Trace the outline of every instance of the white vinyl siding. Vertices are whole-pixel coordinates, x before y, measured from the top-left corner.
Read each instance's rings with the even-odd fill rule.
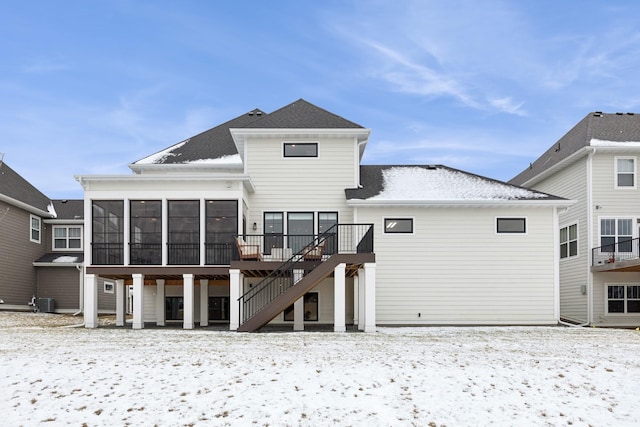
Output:
[[[355,187],[354,165],[357,161],[354,140],[346,138],[328,138],[318,140],[318,149],[321,154],[319,158],[282,158],[283,142],[281,138],[247,140],[247,170],[256,189],[255,193],[247,195],[247,204],[249,208],[247,220],[248,224],[257,223],[257,234],[262,233],[263,212],[324,212],[331,211],[339,213],[340,222],[349,223],[353,221],[352,210],[346,206],[345,189]]]
[[[560,277],[560,317],[581,323],[588,322],[588,296],[589,270],[591,262],[591,252],[589,248],[589,234],[590,226],[583,226],[588,223],[587,216],[587,160],[586,156],[534,186],[534,189],[576,201],[576,203],[568,209],[560,211],[559,218],[560,224],[567,224],[578,223],[578,256],[564,259],[560,263],[559,273]]]
[[[376,314],[378,324],[555,324],[554,273],[555,234],[552,208],[529,209],[509,208],[387,208],[359,207],[357,214],[359,223],[373,222],[375,229],[376,264]],[[495,217],[527,217],[528,234],[500,235],[495,234]],[[381,217],[415,217],[413,235],[382,233]]]

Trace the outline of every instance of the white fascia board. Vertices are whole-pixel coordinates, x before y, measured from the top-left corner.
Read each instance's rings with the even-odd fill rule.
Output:
[[[46,211],[42,210],[23,202],[10,197],[0,193],[0,200],[14,206],[29,212],[43,218],[53,218],[51,212]]]
[[[68,267],[66,268],[73,267],[78,267],[83,266],[82,262],[75,263],[59,262],[34,262],[31,264],[35,267]]]
[[[359,207],[422,207],[445,208],[450,207],[473,208],[516,207],[569,207],[577,202],[574,200],[479,200],[475,201],[469,200],[432,200],[428,201],[420,200],[371,200],[354,199],[346,201],[348,206]]]
[[[160,171],[165,171],[169,173],[181,172],[186,173],[193,172],[197,173],[227,171],[242,171],[243,167],[242,163],[217,163],[197,162],[195,163],[167,164],[129,164],[128,166],[135,174],[144,174],[145,171],[152,171],[156,173]]]
[[[249,193],[255,193],[255,187],[251,179],[248,175],[226,174],[218,174],[214,175],[202,174],[166,175],[158,175],[154,174],[148,175],[75,175],[74,178],[86,189],[85,184],[92,182],[162,182],[166,181],[170,182],[183,181],[241,181]]]
[[[307,128],[233,128],[229,130],[235,142],[236,138],[243,139],[249,137],[284,137],[288,138],[295,137],[307,137],[311,138],[328,137],[342,137],[357,138],[358,142],[365,141],[368,139],[372,129],[364,128],[331,128],[327,129],[321,128],[317,129]]]

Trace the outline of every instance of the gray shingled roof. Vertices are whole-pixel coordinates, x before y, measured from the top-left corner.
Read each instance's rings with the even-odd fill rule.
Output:
[[[55,253],[49,253],[44,255],[33,263],[58,263],[62,264],[67,263],[82,263],[84,260],[84,255],[82,252],[78,252],[62,253],[59,252]]]
[[[163,154],[154,159],[152,155],[134,162],[135,165],[151,164],[182,164],[200,160],[215,159],[238,154],[237,149],[229,130],[233,128],[279,129],[286,128],[303,129],[330,129],[361,128],[363,127],[314,105],[302,99],[300,99],[288,105],[268,114],[259,109],[255,109],[234,119],[192,137],[178,144],[173,149],[169,148],[158,152]]]
[[[84,219],[84,202],[82,199],[64,200],[53,200],[53,204],[56,214],[57,214],[56,219]]]
[[[620,142],[640,142],[640,115],[629,113],[625,114],[621,113],[609,114],[611,113],[592,112],[585,117],[535,161],[529,167],[508,182],[517,185],[521,185],[585,147],[589,146],[592,139]]]
[[[347,200],[392,200],[437,201],[445,200],[468,201],[493,200],[497,201],[554,200],[564,200],[563,198],[519,187],[500,181],[488,178],[440,165],[373,165],[360,167],[361,188],[345,190]]]
[[[232,137],[229,131],[230,128],[241,128],[263,117],[266,113],[257,108],[247,113],[237,117],[213,128],[203,132],[188,139],[181,145],[172,150],[169,150],[169,155],[163,157],[154,163],[159,164],[181,164],[199,160],[210,159],[215,159],[231,155],[239,154],[238,153]],[[142,164],[145,159],[141,159],[134,163]]]
[[[256,128],[273,129],[277,128],[314,129],[333,129],[356,128],[363,128],[362,126],[312,104],[303,99],[298,100],[273,112],[246,126],[248,128]]]
[[[12,169],[4,162],[0,160],[0,193],[15,200],[19,201],[35,208],[46,212],[50,203],[50,199],[28,182]]]

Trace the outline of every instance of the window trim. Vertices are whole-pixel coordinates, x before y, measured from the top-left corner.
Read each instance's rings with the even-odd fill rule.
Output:
[[[579,257],[579,227],[578,222],[574,222],[560,227],[559,232],[559,248],[561,249],[563,242],[561,240],[561,232],[563,229],[567,229],[567,241],[563,243],[567,246],[567,256],[563,257],[560,249],[560,260],[564,260]],[[572,241],[576,241],[576,254],[571,256],[570,252],[570,245]],[[570,234],[569,229],[574,226],[576,227],[576,237],[574,240],[570,239]]]
[[[42,240],[42,219],[36,215],[30,214],[29,225],[29,240],[34,243],[41,244]],[[34,230],[38,232],[38,239],[34,239],[33,234]],[[36,220],[38,224],[38,229],[34,228],[34,224],[33,221]]]
[[[494,231],[496,235],[528,235],[528,217],[524,216],[495,216],[494,227],[495,225]],[[506,220],[512,220],[516,219],[524,221],[524,231],[499,231],[499,224],[500,220]]]
[[[319,142],[315,141],[283,141],[282,144],[282,151],[281,151],[283,159],[316,159],[320,158]],[[286,155],[286,146],[294,146],[296,145],[307,146],[315,146],[315,155],[306,156],[296,155]]]
[[[103,289],[104,293],[110,294],[114,294],[115,288],[115,284],[112,282],[105,281],[103,284]]]
[[[384,217],[382,223],[383,233],[391,235],[411,235],[415,234],[415,217]],[[390,221],[410,221],[410,231],[388,231],[387,222]]]
[[[636,156],[614,156],[614,188],[622,190],[633,190],[637,188],[637,160]],[[618,184],[618,180],[620,172],[618,172],[618,160],[633,160],[633,186],[621,186]],[[621,172],[624,174],[630,174],[627,172]]]
[[[83,251],[83,225],[54,225],[51,232],[52,234],[51,247],[52,245],[52,251],[65,252],[76,251],[80,252]],[[69,234],[69,228],[80,228],[80,238],[79,236],[80,244],[80,248],[69,248],[69,241],[70,239]],[[56,248],[55,241],[63,238],[56,238],[55,233],[55,229],[63,228],[67,229],[67,234],[65,238],[66,242],[66,248]],[[78,239],[77,237],[72,239]]]
[[[636,282],[606,282],[604,285],[604,312],[605,316],[619,317],[640,316],[640,312],[633,312],[631,313],[627,312],[627,303],[629,299],[627,291],[627,287],[634,286],[640,286],[640,283]],[[624,303],[624,312],[609,312],[609,305],[608,290],[610,286],[622,286],[624,289],[624,297],[622,300]],[[636,301],[636,298],[631,300]],[[619,300],[618,298],[613,300]]]
[[[637,218],[633,217],[625,216],[618,217],[612,216],[602,216],[597,218],[598,224],[598,232],[597,236],[598,240],[598,246],[600,254],[607,254],[611,251],[602,251],[602,248],[609,245],[602,245],[602,220],[615,220],[615,235],[605,235],[608,236],[614,236],[614,247],[620,243],[619,238],[622,235],[619,233],[618,220],[631,220],[631,241],[636,238],[634,225],[637,223]],[[628,252],[620,252],[623,253],[630,253]]]

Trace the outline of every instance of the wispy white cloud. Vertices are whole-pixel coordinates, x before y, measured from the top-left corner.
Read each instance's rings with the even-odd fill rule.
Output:
[[[527,112],[522,107],[525,102],[514,103],[511,97],[504,97],[502,98],[497,98],[489,99],[489,103],[495,108],[500,111],[520,116],[526,116]]]

